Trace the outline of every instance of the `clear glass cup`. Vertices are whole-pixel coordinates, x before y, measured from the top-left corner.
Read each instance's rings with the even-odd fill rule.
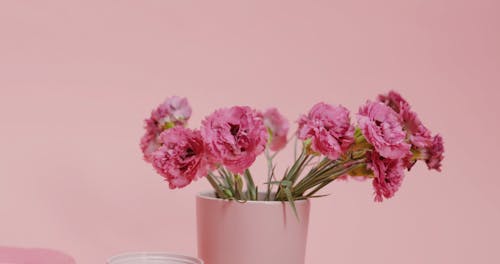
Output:
[[[168,253],[156,252],[136,252],[134,253],[127,253],[114,256],[108,259],[107,264],[203,264],[203,262],[197,258],[186,256]]]

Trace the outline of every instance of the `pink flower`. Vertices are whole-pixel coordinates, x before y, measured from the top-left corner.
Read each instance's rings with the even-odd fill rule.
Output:
[[[404,106],[400,114],[403,122],[404,127],[409,135],[410,142],[417,148],[424,148],[432,144],[432,138],[430,130],[427,129],[420,120],[415,112],[411,111],[408,106]]]
[[[432,141],[431,133],[423,124],[418,117],[416,113],[411,110],[411,107],[407,101],[398,93],[394,91],[390,91],[387,95],[379,95],[378,100],[393,109],[397,113],[399,114],[403,124],[403,126],[409,136],[410,141],[416,148],[420,148],[427,147]]]
[[[358,124],[363,134],[369,143],[373,145],[376,151],[380,153],[381,156],[392,159],[398,159],[408,155],[411,145],[406,142],[406,133],[403,129],[399,115],[394,110],[380,102],[368,102],[360,108],[358,115]]]
[[[401,160],[395,159],[387,159],[380,156],[377,152],[373,151],[368,153],[368,163],[367,167],[373,171],[374,177],[372,184],[375,190],[375,196],[374,200],[378,202],[382,202],[384,198],[389,198],[393,197],[400,187],[404,178],[403,166],[402,165]]]
[[[184,187],[196,179],[207,175],[208,168],[208,164],[205,153],[205,149],[203,140],[199,131],[195,131],[179,126],[167,130],[161,133],[159,137],[161,145],[157,150],[152,153],[152,164],[156,171],[168,181],[170,189],[180,188]]]
[[[298,121],[298,138],[302,140],[311,139],[311,149],[322,154],[333,160],[337,159],[344,151],[348,149],[353,142],[354,128],[350,122],[349,112],[344,106],[334,106],[324,103],[319,103],[314,105],[307,115],[303,115]]]
[[[400,113],[402,107],[405,107],[409,109],[409,103],[398,93],[394,91],[390,91],[386,96],[382,94],[378,96],[378,101],[379,101],[385,104],[391,108],[398,113]]]
[[[160,142],[158,141],[158,137],[161,132],[161,130],[157,125],[152,119],[146,119],[145,121],[145,125],[144,127],[146,131],[142,138],[141,137],[140,146],[143,153],[144,160],[151,163],[152,153],[155,151],[160,147]]]
[[[379,95],[379,100],[393,109],[399,114],[403,124],[403,126],[412,145],[412,149],[421,154],[416,158],[425,160],[429,169],[434,169],[440,171],[441,163],[443,156],[444,149],[442,137],[439,135],[432,137],[430,130],[421,122],[416,113],[412,111],[410,106],[406,100],[399,94],[396,92],[392,91],[385,95]],[[408,155],[404,160],[407,168],[410,169],[417,160],[412,155]]]
[[[271,135],[270,140],[270,149],[273,151],[278,151],[282,149],[286,146],[287,140],[287,135],[289,128],[289,123],[287,119],[280,114],[276,108],[270,108],[263,113],[263,120],[264,124],[269,130]]]
[[[146,119],[144,127],[146,131],[141,140],[140,145],[145,161],[151,162],[151,155],[160,145],[158,137],[162,131],[175,126],[183,126],[187,122],[191,115],[191,108],[186,98],[182,98],[174,96],[167,99],[155,109],[152,112],[150,118]]]
[[[173,96],[168,98],[154,110],[153,110],[151,115],[151,119],[157,122],[160,128],[167,128],[172,127],[176,125],[185,125],[185,124],[191,116],[192,110],[186,98],[182,98],[177,96]]]
[[[258,155],[262,153],[266,146],[268,135],[262,119],[257,112],[249,107],[243,106],[235,106],[230,108],[220,109],[216,111],[206,118],[202,123],[201,133],[204,139],[207,144],[208,150],[215,162],[224,165],[233,173],[241,173],[252,165]]]
[[[436,135],[433,139],[432,143],[428,149],[427,150],[428,154],[428,158],[425,160],[427,165],[429,169],[434,169],[438,171],[441,171],[441,161],[443,160],[444,156],[443,157],[444,149],[443,140],[441,136],[440,135]]]

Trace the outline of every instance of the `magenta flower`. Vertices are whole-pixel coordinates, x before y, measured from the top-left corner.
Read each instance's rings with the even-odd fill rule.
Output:
[[[180,126],[178,126],[160,133],[159,140],[162,144],[157,150],[152,153],[152,164],[156,171],[168,181],[170,189],[181,188],[189,184],[195,179],[206,176],[208,172],[209,165],[206,158],[204,143],[199,131],[194,131]]]
[[[303,115],[298,121],[298,138],[302,140],[311,139],[311,147],[313,151],[318,152],[332,160],[337,159],[344,151],[348,149],[353,142],[354,128],[350,122],[349,110],[342,106],[334,106],[324,103],[319,103],[314,105],[307,115]]]
[[[368,153],[368,162],[367,167],[373,171],[374,177],[372,184],[375,190],[375,196],[374,200],[378,202],[382,202],[384,198],[389,198],[393,197],[400,187],[404,178],[404,173],[402,164],[401,160],[395,159],[387,159],[380,156],[377,152],[373,151]]]
[[[264,151],[266,146],[268,135],[262,119],[257,112],[249,107],[243,106],[236,106],[229,108],[219,109],[206,118],[202,123],[201,133],[207,145],[208,150],[215,162],[224,165],[233,173],[241,173],[252,165],[258,155]]]
[[[408,155],[411,145],[406,142],[406,133],[403,129],[399,115],[391,108],[380,102],[368,102],[360,108],[358,115],[358,124],[363,134],[369,143],[373,145],[376,151],[380,153],[381,156],[392,159],[398,159]]]
[[[429,169],[434,169],[438,171],[441,171],[441,161],[443,160],[444,156],[443,157],[444,149],[443,140],[441,136],[440,135],[436,135],[433,139],[431,144],[427,149],[428,158],[425,160],[427,165]]]
[[[160,147],[160,143],[158,138],[161,132],[169,128],[176,126],[183,126],[187,122],[191,115],[191,108],[186,98],[182,98],[175,96],[167,98],[162,104],[152,111],[150,118],[146,119],[144,127],[146,131],[141,139],[140,146],[143,153],[144,160],[151,163],[151,156],[154,151]]]
[[[270,132],[270,149],[273,151],[278,151],[282,149],[286,146],[287,142],[287,136],[289,128],[289,123],[287,119],[279,113],[279,111],[275,108],[270,108],[263,113],[263,120],[264,124]]]

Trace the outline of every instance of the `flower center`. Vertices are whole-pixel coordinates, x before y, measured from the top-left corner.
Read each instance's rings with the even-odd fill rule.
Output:
[[[188,158],[195,155],[195,153],[193,149],[192,148],[188,148],[186,151],[185,157]]]
[[[236,136],[239,131],[240,127],[239,125],[233,124],[229,124],[230,126],[230,131],[231,135]]]

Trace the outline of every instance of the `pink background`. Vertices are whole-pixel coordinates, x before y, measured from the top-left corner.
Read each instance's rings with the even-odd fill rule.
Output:
[[[194,255],[196,251],[194,194],[209,187],[205,181],[200,181],[181,191],[171,191],[141,158],[138,142],[142,132],[142,120],[156,104],[172,94],[188,96],[194,109],[191,126],[196,127],[204,116],[218,107],[244,103],[259,108],[278,106],[292,121],[318,100],[342,104],[355,111],[365,100],[389,89],[397,89],[407,98],[432,130],[442,132],[446,142],[446,158],[442,173],[429,172],[420,164],[409,174],[397,197],[382,204],[372,203],[372,189],[368,182],[335,183],[326,190],[334,195],[313,201],[307,263],[500,263],[500,221],[500,178],[498,174],[500,74],[500,2],[451,0],[411,1],[188,1],[6,1],[0,3],[0,245],[56,248],[69,253],[80,263],[102,263],[111,254],[132,250],[164,250]],[[291,158],[289,150],[279,157],[282,171]],[[254,168],[254,175],[265,170],[261,159]]]

